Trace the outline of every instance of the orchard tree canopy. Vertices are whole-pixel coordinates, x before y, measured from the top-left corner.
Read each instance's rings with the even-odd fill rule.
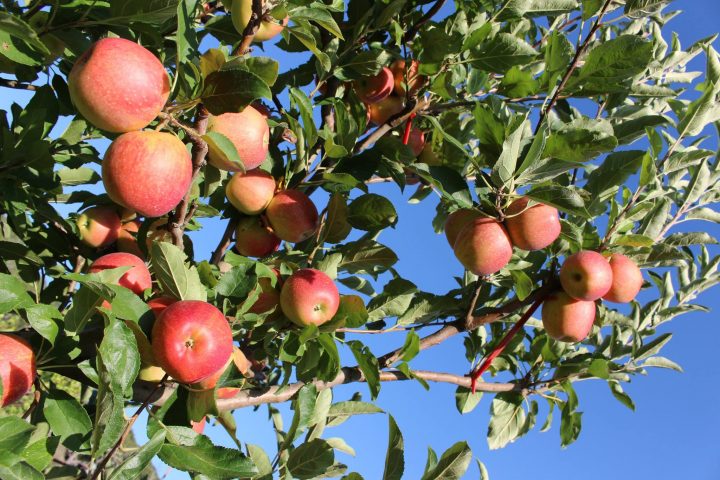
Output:
[[[493,450],[559,421],[561,447],[574,443],[582,429],[575,381],[605,382],[616,399],[635,409],[622,384],[655,368],[681,369],[661,352],[672,336],[657,327],[690,312],[707,310],[695,298],[720,281],[714,243],[701,222],[719,222],[720,168],[711,136],[720,123],[720,59],[709,38],[687,46],[666,28],[676,14],[670,0],[455,0],[235,0],[224,2],[192,0],[8,0],[0,3],[0,91],[29,90],[29,100],[0,113],[0,389],[0,478],[152,478],[153,457],[196,478],[288,479],[363,478],[336,459],[336,452],[354,452],[331,428],[360,414],[388,415],[388,429],[369,441],[388,442],[384,479],[401,479],[406,462],[425,453],[403,451],[403,435],[392,416],[374,403],[386,381],[456,384],[457,409],[464,414],[477,407],[481,394],[492,395],[486,441]],[[427,274],[455,276],[455,288],[442,294],[425,292],[393,267],[404,254],[383,244],[383,232],[400,222],[394,203],[373,188],[384,181],[412,191],[411,201],[438,205],[428,224],[446,235],[459,263]],[[429,452],[423,480],[461,478],[474,461],[468,444],[461,438],[444,453]],[[463,336],[466,361],[448,372],[417,370],[413,361],[452,336]],[[246,429],[237,429],[232,411],[253,408],[277,434],[277,449],[264,452]],[[237,448],[220,447],[202,433],[206,420],[227,429]],[[223,223],[213,243],[193,241],[194,233],[213,218]],[[263,41],[302,59],[291,68],[264,54]],[[387,332],[403,332],[405,340],[389,351],[380,350],[375,339]],[[333,398],[334,386],[357,383],[357,395]],[[687,71],[686,64],[699,55],[706,58],[705,72]],[[293,418],[283,418],[275,404],[292,401]],[[145,429],[149,442],[137,446],[130,432]]]

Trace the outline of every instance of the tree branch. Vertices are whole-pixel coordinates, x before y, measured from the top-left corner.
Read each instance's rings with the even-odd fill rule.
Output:
[[[252,0],[252,13],[248,22],[248,23],[243,31],[243,38],[238,48],[235,53],[237,55],[245,55],[249,50],[256,33],[260,26],[263,15],[263,0]]]
[[[422,26],[426,23],[436,14],[437,14],[444,4],[446,0],[436,0],[435,4],[403,35],[402,42],[407,42],[412,41],[419,31]]]
[[[237,225],[237,219],[234,218],[230,219],[222,236],[216,248],[213,252],[211,256],[210,263],[214,265],[218,265],[222,259],[226,251],[230,245],[232,236]]]
[[[19,82],[19,81],[0,78],[0,86],[8,88],[23,90],[35,91],[39,88],[35,85],[26,83]]]
[[[429,105],[429,100],[422,98],[414,106],[409,105],[400,113],[392,117],[385,123],[377,128],[363,140],[364,141],[356,146],[355,153],[360,153],[368,148],[389,131],[406,121],[410,116],[417,113],[418,111],[423,110]]]

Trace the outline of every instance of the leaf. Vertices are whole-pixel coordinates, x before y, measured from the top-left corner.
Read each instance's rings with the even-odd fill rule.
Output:
[[[103,20],[103,23],[110,24],[124,25],[136,22],[158,24],[175,16],[177,12],[177,2],[173,0],[111,0],[110,5],[110,18]]]
[[[350,328],[357,328],[363,326],[368,320],[369,316],[366,307],[362,298],[356,295],[342,295],[340,298],[340,303],[338,311],[334,318],[345,319],[345,325]]]
[[[25,284],[17,278],[6,274],[0,273],[0,314],[6,313],[16,309],[30,306],[34,304],[33,300],[27,292]]]
[[[58,321],[63,319],[62,315],[54,306],[43,304],[36,304],[25,309],[28,322],[33,329],[53,345],[59,332],[59,326]]]
[[[608,384],[614,397],[624,405],[631,410],[635,411],[635,406],[632,400],[623,390],[618,381],[608,381]]]
[[[51,428],[53,433],[60,437],[60,442],[72,450],[77,451],[83,450],[88,448],[89,435],[93,427],[91,419],[87,412],[78,401],[63,390],[58,389],[54,389],[49,391],[45,398],[43,409],[43,413]]]
[[[423,480],[459,480],[466,472],[470,464],[472,457],[472,451],[466,442],[457,442],[443,453],[436,466],[429,472],[423,476]]]
[[[514,131],[510,132],[504,140],[501,153],[492,170],[491,177],[496,186],[500,187],[507,186],[512,179],[514,175],[518,158],[524,143],[525,136],[529,134],[530,128],[529,122],[526,120],[516,126]]]
[[[382,409],[371,403],[359,401],[343,401],[331,405],[328,411],[328,426],[338,425],[342,423],[352,416],[369,414],[384,413]]]
[[[4,480],[44,480],[46,477],[40,472],[25,462],[14,463],[11,467],[5,467],[0,465],[0,477]]]
[[[578,438],[581,428],[582,412],[577,412],[569,410],[567,407],[562,409],[560,430],[561,444],[563,448],[573,443]]]
[[[74,186],[86,184],[94,184],[100,181],[101,179],[100,175],[93,169],[86,167],[80,167],[78,168],[61,168],[56,173],[62,185],[67,186]]]
[[[612,198],[620,187],[626,182],[628,178],[640,169],[645,153],[644,151],[622,151],[620,152],[615,152],[607,156],[601,165],[590,173],[588,180],[584,188],[591,194],[594,203],[602,203]]]
[[[342,81],[350,81],[366,77],[374,76],[378,74],[384,65],[390,61],[390,55],[384,50],[368,50],[360,52],[356,55],[350,56],[350,60],[346,63],[341,64],[335,71],[335,76]]]
[[[299,111],[302,119],[303,131],[305,138],[307,144],[311,146],[315,144],[318,138],[318,132],[313,117],[313,108],[312,101],[308,98],[306,94],[299,89],[291,87],[289,91],[291,102]]]
[[[217,115],[230,112],[239,112],[247,106],[254,100],[262,98],[272,98],[272,93],[267,83],[259,76],[254,73],[238,68],[227,70],[221,70],[210,73],[204,83],[204,88],[201,96],[204,104],[212,115]]]
[[[407,333],[404,344],[400,351],[400,360],[407,362],[411,360],[416,357],[420,350],[420,339],[416,332],[411,330]]]
[[[510,98],[520,98],[529,96],[535,94],[539,90],[540,85],[531,72],[522,70],[516,65],[506,72],[500,83],[500,91],[506,96]]]
[[[9,467],[17,463],[21,460],[19,456],[29,443],[34,427],[21,419],[13,416],[9,416],[0,418],[0,464]]]
[[[628,0],[625,5],[624,10],[625,15],[632,18],[651,15],[658,13],[664,5],[670,3],[670,0]]]
[[[487,437],[489,448],[493,450],[501,448],[514,441],[518,436],[525,421],[525,412],[522,406],[522,396],[515,393],[503,393],[497,395],[493,400],[491,406],[491,417],[488,428],[488,433]]]
[[[637,361],[639,361],[648,358],[657,354],[662,348],[671,338],[673,334],[668,333],[660,335],[651,341],[638,348],[633,357]]]
[[[584,198],[580,195],[581,189],[566,187],[556,184],[545,184],[545,185],[537,187],[526,193],[529,198],[555,207],[562,211],[585,218],[591,217],[585,206]]]
[[[227,137],[221,133],[212,131],[202,135],[202,137],[208,145],[209,152],[212,156],[217,158],[219,163],[226,165],[234,165],[239,171],[244,173],[246,170],[245,166],[233,142]]]
[[[365,378],[372,397],[370,398],[375,399],[379,393],[380,388],[379,371],[379,365],[377,359],[372,353],[367,346],[356,340],[353,340],[346,343],[351,350]]]
[[[96,358],[96,365],[99,378],[94,425],[102,425],[103,429],[97,428],[92,430],[91,437],[93,458],[98,458],[114,445],[120,438],[126,424],[124,414],[125,402],[123,396],[114,392],[112,386],[113,382],[107,369],[101,351]]]
[[[160,459],[170,466],[179,470],[198,473],[216,479],[226,479],[252,477],[259,472],[251,460],[251,459],[237,450],[213,445],[209,438],[203,435],[197,435],[191,439],[177,439],[167,438],[171,443],[165,443],[162,447],[159,454]]]
[[[312,21],[321,26],[340,40],[345,40],[340,29],[332,15],[326,9],[315,7],[301,8],[293,9],[292,13],[292,17],[294,21],[301,19]]]
[[[644,40],[640,36],[625,34],[604,42],[598,42],[597,46],[588,53],[583,67],[579,69],[579,74],[568,83],[568,88],[578,88],[587,94],[612,92],[624,89],[623,85],[645,70],[652,59],[654,46],[652,42]]]
[[[459,413],[464,414],[471,412],[479,403],[484,393],[479,391],[478,392],[472,393],[470,389],[463,387],[458,387],[455,393],[455,399],[456,407]]]
[[[607,360],[598,358],[593,360],[588,368],[588,372],[594,376],[600,378],[605,379],[609,379],[609,368]]]
[[[404,452],[404,440],[401,432],[395,420],[392,415],[388,415],[389,427],[389,431],[388,446],[385,461],[383,480],[400,480],[404,472],[405,467]]]
[[[266,452],[260,447],[256,445],[247,443],[247,447],[248,453],[253,462],[258,470],[257,476],[252,477],[254,480],[272,480],[272,472],[273,470],[271,461]]]
[[[181,249],[167,242],[154,242],[151,249],[151,269],[158,281],[164,293],[170,295],[179,300],[194,300],[207,301],[207,292],[200,280],[196,269],[185,266],[186,255]]]
[[[132,392],[132,387],[140,368],[140,356],[135,336],[124,322],[115,320],[111,322],[109,326],[105,328],[103,338],[99,348],[99,353],[102,357],[110,379],[112,391],[117,395],[129,397]]]
[[[316,439],[309,442],[304,443],[293,450],[290,454],[286,464],[289,471],[294,477],[302,480],[316,478],[322,474],[334,464],[334,449],[324,440],[320,439]]]
[[[343,258],[338,267],[338,269],[354,274],[363,273],[374,275],[385,271],[394,265],[398,260],[397,255],[388,247],[372,240],[361,240],[354,242],[349,242],[342,247]]]
[[[158,430],[145,444],[131,454],[116,468],[112,472],[107,480],[131,480],[139,477],[142,472],[150,463],[154,456],[158,454],[165,441],[166,433],[164,430]]]
[[[347,219],[349,224],[355,228],[366,231],[374,231],[383,229],[389,226],[394,226],[397,222],[397,213],[392,203],[386,198],[377,194],[369,193],[361,196],[352,201],[349,205]]]
[[[613,150],[619,144],[614,136],[612,125],[605,119],[595,120],[584,118],[579,118],[550,133],[546,143],[544,155],[571,162],[582,162],[592,159],[601,153]]]
[[[517,37],[507,33],[500,33],[489,40],[472,49],[469,59],[470,63],[475,67],[490,72],[502,73],[505,72],[515,65],[523,65],[529,63],[537,54],[536,50],[529,44]]]

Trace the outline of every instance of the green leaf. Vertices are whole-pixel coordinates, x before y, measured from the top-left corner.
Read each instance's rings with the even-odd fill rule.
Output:
[[[420,339],[416,332],[411,330],[407,333],[403,347],[401,349],[400,356],[400,360],[407,362],[411,360],[416,357],[420,350]]]
[[[59,322],[63,317],[61,313],[54,306],[43,304],[36,304],[25,309],[28,322],[33,329],[53,345],[59,332]]]
[[[301,19],[303,19],[317,23],[340,40],[345,40],[340,29],[332,15],[326,10],[317,6],[305,8],[297,8],[292,11],[292,17],[294,21]]]
[[[286,465],[289,471],[294,477],[302,480],[316,478],[322,474],[334,464],[334,449],[324,440],[320,439],[316,439],[309,442],[304,443],[293,450],[290,454]]]
[[[101,179],[100,175],[94,170],[88,167],[80,167],[78,168],[61,168],[56,173],[62,185],[67,186],[74,186],[88,184],[94,184],[100,181]]]
[[[623,390],[618,381],[608,381],[608,384],[614,397],[624,405],[631,410],[635,411],[635,406],[632,400]]]
[[[522,396],[515,393],[500,393],[494,398],[491,405],[491,417],[488,428],[488,433],[487,437],[489,448],[493,450],[501,448],[514,441],[518,436],[525,422],[526,415],[522,405]]]
[[[605,119],[595,120],[584,118],[579,118],[552,132],[547,140],[544,156],[548,156],[571,162],[583,162],[594,158],[601,153],[613,150],[618,143],[615,137],[612,125]]]
[[[673,334],[666,333],[657,337],[651,341],[645,344],[637,350],[633,356],[636,361],[639,361],[653,356],[657,354],[662,348],[671,338]]]
[[[594,203],[603,203],[613,197],[621,186],[626,182],[629,177],[635,173],[641,168],[645,152],[637,150],[638,151],[627,151],[615,152],[607,156],[603,163],[596,169],[592,171],[588,177],[588,181],[584,187],[591,195]]]
[[[140,368],[140,358],[137,343],[134,334],[124,322],[115,320],[104,330],[103,339],[99,348],[99,353],[102,357],[111,381],[111,389],[116,395],[131,396],[132,387]]]
[[[609,379],[609,368],[607,360],[599,358],[593,360],[588,368],[588,372],[594,376],[600,378],[605,379]]]
[[[247,443],[248,454],[258,470],[257,476],[251,477],[255,480],[272,480],[272,472],[273,470],[271,461],[266,452],[260,447],[256,445]]]
[[[91,438],[93,458],[98,458],[108,450],[119,440],[126,425],[124,414],[125,400],[123,396],[114,392],[113,387],[113,381],[106,367],[106,363],[102,356],[102,352],[98,352],[96,359],[96,365],[99,379],[96,403],[95,425],[102,425],[103,429],[97,428],[92,430]]]
[[[524,144],[524,138],[530,134],[530,126],[529,121],[525,120],[517,125],[515,129],[507,135],[503,143],[502,150],[499,157],[492,169],[491,178],[497,187],[509,186],[514,175],[518,158]],[[511,191],[512,187],[507,189]]]
[[[366,307],[362,298],[356,295],[342,295],[340,299],[340,306],[334,318],[340,319],[345,318],[345,325],[350,328],[357,328],[363,326],[368,320],[369,316]]]
[[[472,459],[472,451],[466,442],[457,442],[443,453],[436,466],[429,472],[423,476],[423,480],[459,480],[466,472]]]
[[[379,370],[379,365],[377,359],[372,353],[368,347],[356,340],[353,340],[346,343],[351,350],[366,380],[371,394],[371,398],[376,399],[380,389]]]
[[[227,70],[221,70],[210,73],[205,80],[204,87],[201,97],[204,104],[213,116],[231,112],[239,112],[256,99],[265,98],[272,99],[272,93],[267,83],[259,76],[254,73],[238,68]]]
[[[137,22],[142,23],[146,23],[159,24],[174,17],[177,13],[177,1],[171,0],[110,0],[110,12],[111,18],[102,20],[102,23],[109,24],[124,25]]]
[[[107,480],[131,480],[139,477],[142,472],[150,463],[154,456],[158,454],[165,441],[166,433],[164,430],[158,430],[149,440],[149,441],[131,454],[116,468],[112,472]]]
[[[528,297],[532,291],[534,287],[532,280],[525,272],[521,270],[514,270],[510,270],[510,274],[513,280],[514,284],[514,288],[517,296],[521,301]]]
[[[479,391],[478,392],[472,393],[470,389],[463,387],[458,387],[455,393],[455,399],[456,407],[459,413],[464,414],[471,412],[479,403],[484,393]]]
[[[506,33],[499,33],[494,37],[487,41],[472,49],[469,59],[470,63],[475,67],[491,72],[502,73],[507,71],[512,67],[516,65],[523,65],[528,63],[538,54],[532,46],[516,36]]]
[[[232,165],[239,169],[239,171],[244,173],[246,170],[245,166],[233,142],[227,137],[221,133],[212,131],[202,135],[202,137],[208,145],[209,153],[219,160],[222,164]]]
[[[237,450],[213,445],[209,438],[203,435],[197,435],[193,438],[174,438],[168,436],[169,443],[165,443],[162,447],[159,454],[160,459],[168,465],[181,471],[198,473],[214,479],[226,479],[252,477],[259,472],[251,460],[251,459]]]
[[[318,133],[313,116],[313,107],[312,102],[304,92],[297,88],[291,87],[289,93],[292,105],[299,110],[303,126],[303,131],[307,145],[314,146],[318,138]]]
[[[350,56],[348,61],[336,69],[334,73],[337,78],[343,81],[350,81],[358,79],[377,75],[383,67],[389,62],[391,58],[388,52],[384,50],[369,50],[360,52],[356,55]]]
[[[563,408],[561,415],[560,433],[561,441],[561,447],[565,447],[573,443],[578,438],[581,428],[582,412],[571,411],[567,408]]]
[[[654,42],[647,41],[639,36],[625,34],[604,42],[599,42],[588,54],[583,67],[579,69],[579,74],[568,83],[568,88],[578,88],[589,93],[612,92],[622,88],[621,84],[627,83],[635,76],[643,72],[653,58]]]
[[[343,401],[331,405],[328,412],[328,420],[327,425],[330,426],[338,425],[342,423],[352,416],[357,415],[384,413],[382,409],[371,403],[359,401]]]
[[[628,0],[625,5],[624,12],[626,16],[633,18],[652,15],[658,13],[664,5],[670,3],[670,0]]]
[[[25,462],[20,462],[8,467],[0,465],[0,477],[4,480],[44,480],[46,477],[40,472],[27,463]]]
[[[151,249],[151,269],[158,281],[163,292],[180,300],[194,300],[207,301],[207,292],[200,280],[196,268],[185,266],[186,255],[181,249],[167,242],[154,242]]]
[[[383,480],[400,480],[404,472],[405,467],[404,452],[404,440],[401,432],[395,420],[392,415],[388,415],[389,427],[389,432],[388,445],[385,462],[385,467],[383,476]]]
[[[2,45],[2,56],[6,57],[12,61],[23,65],[34,66],[42,64],[44,59],[50,55],[50,51],[40,39],[35,30],[18,16],[17,16],[4,11],[0,13],[0,45]]]
[[[0,418],[0,465],[9,467],[17,463],[21,460],[20,455],[29,443],[34,427],[28,423],[17,417],[11,416]]]
[[[585,218],[591,217],[585,206],[585,201],[580,194],[582,190],[575,188],[566,187],[556,184],[546,184],[541,186],[537,187],[526,193],[529,198],[555,207],[562,211]]]
[[[392,203],[386,198],[377,194],[369,193],[361,196],[352,201],[349,206],[347,219],[351,226],[358,229],[366,231],[374,231],[383,229],[389,226],[394,226],[397,222],[397,213]]]
[[[43,413],[55,435],[59,436],[62,444],[75,451],[87,449],[89,445],[89,435],[93,428],[91,419],[87,412],[78,401],[63,390],[58,389],[54,389],[49,391],[45,399],[43,409]]]
[[[664,368],[674,370],[679,372],[683,372],[682,367],[678,364],[667,358],[659,356],[655,356],[646,359],[641,366],[646,367],[653,367]]]
[[[538,92],[540,85],[531,72],[522,70],[517,66],[513,66],[505,75],[501,80],[499,89],[501,93],[510,98],[520,98],[532,95]]]
[[[19,279],[10,275],[0,273],[0,314],[6,313],[16,309],[32,306],[34,303],[27,291],[25,284]]]

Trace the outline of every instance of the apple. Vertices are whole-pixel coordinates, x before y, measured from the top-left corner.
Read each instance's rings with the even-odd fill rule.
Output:
[[[228,138],[236,148],[243,165],[238,165],[227,160],[211,147],[207,156],[210,163],[221,170],[234,171],[249,171],[255,169],[263,163],[268,153],[270,132],[266,119],[260,112],[251,106],[247,106],[241,112],[235,113],[231,112],[222,114],[218,116],[209,116],[207,131],[220,133]]]
[[[542,308],[542,321],[547,334],[554,339],[565,342],[579,342],[586,338],[590,332],[595,318],[595,303],[592,301],[576,300],[563,291],[559,291],[545,298]]]
[[[235,234],[235,249],[239,254],[250,257],[264,257],[278,250],[281,241],[273,232],[273,231],[263,224],[261,217],[254,216],[241,218],[238,222]]]
[[[636,263],[625,255],[614,253],[609,257],[609,264],[612,270],[612,283],[610,289],[602,298],[609,301],[617,303],[627,303],[631,301],[636,297],[643,285],[643,279],[642,274]]]
[[[419,90],[425,82],[425,77],[418,74],[419,64],[416,60],[412,60],[411,64],[407,72],[405,72],[406,66],[405,60],[398,60],[394,61],[390,68],[393,74],[394,84],[394,93],[399,96],[405,96],[406,92],[406,87],[410,86],[410,94],[413,94]]]
[[[269,174],[261,170],[255,169],[244,173],[237,173],[231,177],[226,186],[226,196],[231,204],[238,210],[247,215],[256,215],[262,213],[273,198],[276,187],[275,179]]]
[[[147,302],[148,307],[150,308],[154,315],[156,319],[167,307],[177,302],[178,300],[172,297],[166,296],[161,296],[152,299]]]
[[[93,125],[103,130],[119,133],[142,129],[157,117],[167,101],[170,91],[169,78],[163,65],[153,53],[132,41],[120,38],[105,38],[96,42],[77,59],[68,76],[68,86],[72,102],[81,114]]]
[[[199,389],[206,390],[215,388],[221,377],[232,363],[234,363],[239,372],[244,375],[250,370],[250,363],[242,351],[238,347],[234,346],[231,356],[223,366],[211,375],[197,383],[196,385]],[[219,395],[221,391],[226,391],[231,390],[235,392],[241,390],[238,388],[227,387],[218,389],[218,398],[226,398]]]
[[[233,24],[238,33],[243,34],[245,28],[250,20],[252,13],[252,0],[233,0],[231,8],[231,16]],[[280,34],[289,21],[289,17],[285,16],[281,22],[271,21],[268,20],[268,15],[265,15],[258,28],[252,41],[261,42],[269,40]]]
[[[585,250],[574,254],[566,258],[560,270],[560,281],[564,291],[572,297],[578,300],[594,301],[604,296],[611,288],[613,281],[613,271],[607,259],[598,252]]]
[[[136,211],[145,217],[158,217],[169,212],[183,199],[192,181],[192,165],[190,155],[185,146],[177,137],[169,133],[150,131],[136,131],[122,134],[113,141],[107,151],[102,163],[102,178],[106,191],[112,200],[121,205]]]
[[[141,380],[151,382],[158,382],[162,380],[166,372],[156,362],[150,342],[138,323],[126,320],[125,323],[133,333],[137,344],[141,362],[138,378]]]
[[[280,302],[283,313],[293,322],[300,326],[312,324],[319,326],[333,318],[339,308],[340,300],[338,289],[330,277],[318,270],[309,268],[296,270],[284,283],[280,295]]]
[[[462,208],[449,214],[446,220],[444,228],[447,240],[451,247],[454,247],[458,235],[469,222],[481,216],[480,212],[476,210],[467,208]]]
[[[192,430],[199,434],[202,434],[206,425],[207,421],[207,417],[203,415],[203,417],[199,422],[191,421],[193,420],[190,421]]]
[[[412,151],[414,156],[417,157],[421,154],[425,146],[425,139],[424,132],[414,127],[411,127],[407,145]]]
[[[379,126],[384,124],[393,116],[402,112],[404,105],[404,100],[399,97],[390,96],[376,103],[366,105],[368,112],[369,122]]]
[[[389,68],[383,67],[377,75],[369,77],[363,77],[353,82],[354,89],[359,98],[365,103],[370,104],[374,104],[388,97],[393,89],[393,73]]]
[[[442,160],[438,156],[433,150],[431,144],[425,143],[422,150],[418,156],[417,161],[419,163],[424,163],[430,166],[438,166],[442,165]]]
[[[176,302],[164,309],[153,325],[152,336],[152,345],[154,356],[161,367],[180,383],[196,383],[210,376],[227,363],[232,353],[233,347],[232,331],[223,313],[211,304],[202,301],[185,300]]]
[[[318,211],[314,204],[306,194],[298,190],[282,190],[275,195],[266,209],[266,216],[276,236],[283,240],[294,243],[302,241],[312,236],[317,231],[319,218]]]
[[[142,295],[144,291],[152,286],[152,281],[150,273],[143,260],[135,255],[129,253],[119,252],[104,255],[95,260],[89,269],[89,273],[96,273],[106,269],[110,269],[128,266],[132,267],[121,276],[118,282],[119,285],[129,289],[138,295]]]
[[[512,245],[506,230],[501,223],[492,218],[480,217],[470,220],[458,234],[454,246],[454,254],[466,269],[477,275],[489,275],[497,272],[507,265],[512,255]]]
[[[81,241],[91,247],[99,248],[107,246],[118,240],[118,236],[121,224],[119,216],[115,208],[108,206],[95,206],[84,211],[77,219],[77,225]]]
[[[145,257],[138,245],[136,235],[139,230],[140,224],[140,220],[132,220],[123,224],[122,224],[118,231],[118,238],[116,244],[118,251],[122,252],[131,253],[141,258]]]
[[[552,244],[559,235],[561,230],[560,219],[556,208],[540,203],[527,208],[530,199],[525,196],[512,202],[506,210],[505,226],[511,238],[513,245],[523,250],[529,251],[542,249]]]
[[[277,279],[275,288],[272,286],[271,279],[266,277],[259,278],[258,281],[261,291],[256,301],[250,308],[248,312],[256,314],[261,314],[277,308],[280,301],[280,295],[281,279],[279,271],[277,269],[273,269]],[[279,310],[279,309],[272,313],[270,317],[275,317]]]
[[[0,378],[2,382],[2,401],[0,406],[4,407],[15,402],[25,395],[31,388],[37,373],[36,369],[34,352],[28,342],[17,336],[4,333],[0,335]]]

